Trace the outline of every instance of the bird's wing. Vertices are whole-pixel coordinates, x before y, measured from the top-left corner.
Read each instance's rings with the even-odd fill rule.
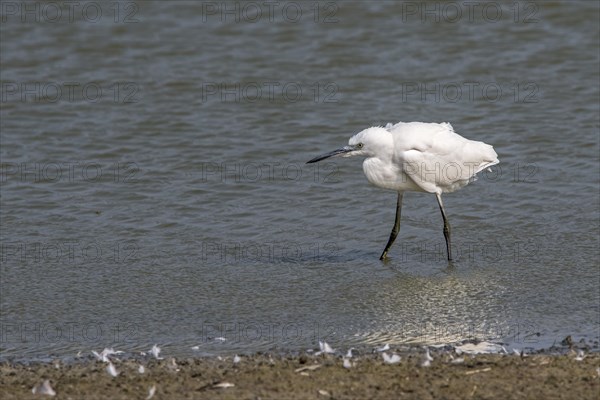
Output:
[[[390,131],[394,137],[395,155],[395,161],[402,169],[422,190],[432,193],[450,192],[466,184],[479,171],[498,162],[496,154],[492,147],[484,143],[466,139],[454,132],[451,125],[447,123],[440,124],[434,123],[401,123],[391,127]]]

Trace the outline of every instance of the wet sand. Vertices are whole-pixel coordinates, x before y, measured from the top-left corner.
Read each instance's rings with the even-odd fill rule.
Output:
[[[107,371],[107,363],[88,359],[68,364],[58,362],[28,365],[5,363],[0,365],[0,399],[54,398],[59,399],[146,399],[152,386],[156,388],[153,399],[413,399],[598,399],[600,395],[600,354],[588,354],[581,360],[577,360],[575,353],[560,355],[533,354],[524,357],[517,355],[458,355],[445,351],[432,351],[433,360],[429,367],[422,366],[424,356],[422,352],[399,353],[402,360],[396,364],[384,364],[381,352],[352,357],[352,368],[344,368],[342,357],[332,355],[303,355],[287,356],[263,354],[242,357],[236,364],[232,358],[202,358],[154,360],[149,358],[121,360],[111,357],[119,375],[113,378]],[[32,393],[32,388],[47,379],[57,394],[53,397]],[[139,373],[139,365],[144,365],[145,373]]]

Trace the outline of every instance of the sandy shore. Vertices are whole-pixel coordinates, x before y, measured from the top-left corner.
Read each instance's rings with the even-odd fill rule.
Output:
[[[154,399],[432,399],[598,399],[600,395],[600,354],[588,354],[580,361],[576,354],[556,355],[535,354],[523,357],[516,355],[460,355],[434,350],[430,367],[423,366],[424,352],[398,353],[402,360],[396,364],[385,364],[381,352],[352,357],[350,368],[344,368],[342,356],[316,355],[281,356],[262,354],[241,357],[235,363],[232,357],[222,358],[166,359],[158,360],[149,358],[121,360],[117,357],[110,357],[118,374],[115,378],[107,372],[107,363],[89,359],[68,364],[54,363],[25,365],[5,363],[0,366],[0,399],[54,398],[59,399],[146,399],[151,388],[155,387]],[[56,393],[54,397],[32,393],[32,388],[47,380]],[[140,374],[140,365],[144,365],[144,372]]]

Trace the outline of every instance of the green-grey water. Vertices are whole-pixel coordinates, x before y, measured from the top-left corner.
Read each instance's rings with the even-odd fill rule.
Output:
[[[314,348],[323,339],[336,348],[392,343],[436,344],[473,338],[495,340],[517,348],[547,347],[569,335],[597,342],[599,335],[599,7],[597,2],[493,2],[471,7],[462,2],[325,2],[251,3],[245,2],[82,2],[71,11],[61,2],[2,2],[0,47],[1,69],[1,343],[2,357],[29,359],[69,355],[113,345],[117,350],[146,351],[157,342],[166,354],[188,355]],[[449,121],[461,135],[493,144],[502,163],[465,188],[444,198],[453,230],[455,263],[446,263],[441,217],[433,195],[406,193],[401,232],[386,264],[377,260],[393,223],[396,194],[367,185],[359,159],[334,159],[306,166],[308,159],[345,144],[351,135],[369,126],[401,121]]]

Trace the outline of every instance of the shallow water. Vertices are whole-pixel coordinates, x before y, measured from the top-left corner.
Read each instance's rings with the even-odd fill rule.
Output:
[[[158,342],[166,353],[183,355],[315,348],[319,339],[340,347],[395,343],[436,344],[474,338],[502,341],[514,347],[547,347],[567,336],[598,341],[600,308],[598,251],[599,7],[596,2],[502,2],[469,10],[462,2],[385,2],[375,5],[342,2],[286,3],[274,9],[216,2],[135,2],[113,3],[82,2],[70,21],[65,7],[59,11],[41,3],[3,2],[0,49],[2,69],[1,154],[1,357],[38,358],[112,346],[124,350],[146,350]],[[455,263],[445,262],[442,221],[433,195],[406,193],[401,232],[386,264],[377,260],[394,221],[395,193],[368,186],[358,158],[305,165],[306,160],[344,144],[351,135],[371,125],[413,120],[451,122],[459,134],[494,145],[502,164],[459,192],[443,197],[453,230]]]

